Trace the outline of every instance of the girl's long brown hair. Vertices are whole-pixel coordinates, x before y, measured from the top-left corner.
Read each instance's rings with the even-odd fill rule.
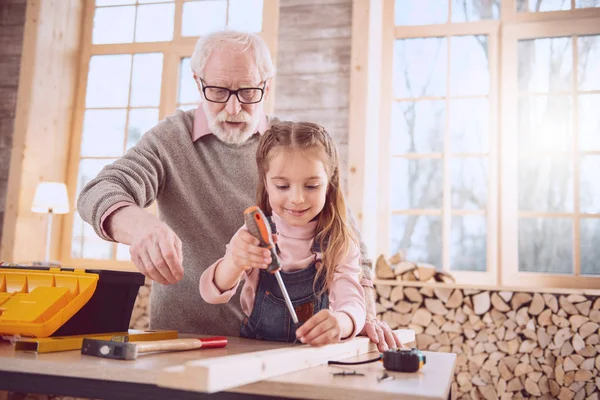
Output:
[[[325,286],[323,291],[327,291],[333,279],[336,266],[347,257],[353,243],[358,246],[358,242],[348,220],[347,207],[344,194],[340,186],[340,172],[338,151],[332,138],[322,126],[313,123],[284,121],[273,124],[262,136],[259,143],[256,156],[259,175],[257,197],[258,206],[268,215],[273,214],[269,202],[266,187],[266,174],[271,160],[275,154],[274,150],[293,151],[303,151],[311,149],[322,149],[327,158],[323,160],[329,180],[324,208],[318,215],[315,240],[325,250],[322,254],[322,268],[318,268],[315,282],[324,275]]]

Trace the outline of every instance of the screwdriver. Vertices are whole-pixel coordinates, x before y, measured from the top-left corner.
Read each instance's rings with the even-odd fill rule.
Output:
[[[298,325],[298,318],[290,298],[280,274],[281,264],[276,252],[276,248],[272,239],[272,233],[270,225],[264,214],[260,208],[256,206],[250,206],[244,212],[244,219],[249,232],[260,241],[260,247],[269,249],[271,253],[271,263],[267,268],[267,272],[274,274],[294,323]]]

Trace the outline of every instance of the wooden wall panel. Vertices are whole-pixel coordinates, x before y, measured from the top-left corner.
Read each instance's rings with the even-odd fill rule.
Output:
[[[350,82],[350,66],[352,15],[352,0],[333,0],[315,1],[281,0],[277,75],[277,89],[275,101],[275,116],[285,119],[311,121],[323,125],[335,139],[339,147],[343,170],[347,169],[348,117]]]
[[[27,6],[18,92],[11,95],[19,99],[16,105],[15,122],[6,203],[6,215],[4,219],[4,234],[0,256],[6,260],[22,262],[44,259],[46,216],[32,213],[30,209],[37,183],[41,181],[66,181],[68,143],[70,132],[76,83],[78,78],[79,49],[83,6],[80,0],[28,0]],[[63,216],[55,216],[51,259],[58,259],[59,235]]]
[[[3,235],[3,224],[6,202],[9,171],[13,138],[15,113],[16,109],[21,57],[25,20],[26,0],[4,0],[0,5],[0,241]]]

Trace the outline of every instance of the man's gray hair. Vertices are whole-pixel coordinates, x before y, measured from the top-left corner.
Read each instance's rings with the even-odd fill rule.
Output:
[[[216,49],[221,50],[227,49],[248,52],[253,55],[261,77],[261,81],[265,81],[274,76],[274,68],[271,55],[268,46],[260,36],[256,34],[230,30],[225,30],[212,33],[202,37],[197,41],[193,55],[192,54],[190,65],[193,73],[202,79],[207,60]]]

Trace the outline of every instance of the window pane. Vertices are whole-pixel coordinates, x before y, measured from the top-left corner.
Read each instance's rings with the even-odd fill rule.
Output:
[[[394,94],[396,98],[411,98],[425,96],[442,96],[446,94],[447,69],[447,40],[443,38],[425,38],[423,39],[404,39],[395,41],[394,58]]]
[[[442,209],[443,187],[443,163],[441,159],[429,159],[411,160],[394,157],[391,161],[391,205],[393,210],[416,209]]]
[[[580,222],[581,264],[581,274],[591,274],[600,275],[600,249],[600,219],[581,219]]]
[[[583,95],[579,96],[579,115],[580,143],[580,149],[583,151],[600,151],[600,111],[600,94],[596,94],[592,95]]]
[[[229,0],[229,10],[228,27],[231,29],[249,32],[262,32],[263,0]]]
[[[450,117],[449,121],[450,137],[450,145],[452,153],[487,153],[489,144],[489,104],[487,99],[452,99],[450,105]]]
[[[488,176],[488,162],[487,158],[481,157],[475,158],[455,158],[450,160],[451,171],[452,197],[452,208],[458,209],[479,210],[484,210],[487,208]]]
[[[462,22],[484,20],[489,20],[491,19],[495,20],[499,19],[500,11],[500,6],[501,0],[453,0],[452,7],[452,22]]]
[[[431,264],[441,270],[442,262],[442,219],[438,216],[416,216],[394,215],[391,221],[391,254],[394,254],[400,250],[404,252],[406,260],[413,262],[422,262]]]
[[[448,0],[421,0],[417,1],[413,0],[395,0],[395,25],[422,25],[446,23],[448,20]]]
[[[519,219],[519,271],[573,274],[573,247],[572,243],[573,233],[573,224],[571,219],[528,218],[526,219]]]
[[[190,67],[190,58],[183,58],[181,61],[179,75],[179,86],[178,103],[199,103],[200,97],[197,85],[193,79],[193,74]]]
[[[451,37],[451,43],[450,93],[454,96],[459,95],[485,95],[489,93],[489,74],[488,51],[488,40],[486,36],[481,35],[479,36],[469,36]]]
[[[568,37],[551,38],[528,40],[520,40],[518,44],[518,69],[519,89],[524,92],[539,92],[543,93],[561,91],[568,91],[572,89],[572,70],[573,66],[572,49],[572,40]]]
[[[580,205],[582,213],[596,213],[600,214],[600,182],[598,170],[600,172],[600,155],[586,155],[581,157],[581,163],[580,167],[581,171],[580,188]],[[600,230],[596,233],[600,236]]]
[[[88,224],[83,221],[77,212],[74,213],[73,228],[73,233],[71,245],[71,257],[75,259],[81,258],[92,259],[112,259],[113,243],[103,240],[96,234],[91,225]]]
[[[600,71],[600,35],[594,36],[583,36],[578,38],[578,57],[579,89],[582,90],[600,90],[600,74],[597,72]]]
[[[131,256],[129,250],[130,246],[119,243],[117,245],[116,259],[119,261],[129,261],[131,260]]]
[[[132,84],[132,90],[130,102],[130,106],[159,106],[160,102],[162,75],[163,57],[163,53],[149,53],[145,54],[134,54],[133,59]]]
[[[163,3],[174,2],[174,0],[138,0],[139,5],[140,4],[149,3]]]
[[[132,109],[129,113],[128,127],[127,144],[127,150],[132,147],[138,142],[142,135],[155,126],[158,122],[159,111],[155,107],[154,109]]]
[[[86,108],[99,107],[126,107],[128,102],[129,85],[130,81],[131,55],[126,54],[120,55],[100,55],[92,56],[90,60],[86,98]]]
[[[522,12],[543,12],[552,11],[569,10],[571,7],[571,0],[517,0],[517,11]]]
[[[135,39],[136,42],[147,42],[170,41],[173,37],[175,4],[156,4],[152,5],[138,6],[136,26]]]
[[[81,159],[80,162],[78,172],[78,178],[76,192],[78,196],[81,191],[86,184],[97,176],[100,172],[105,166],[110,164],[117,159]]]
[[[122,5],[135,4],[137,0],[96,0],[96,6],[103,6],[118,5]]]
[[[527,159],[521,159],[519,162],[519,183],[518,194],[519,200],[519,209],[523,211],[544,212],[573,212],[573,169],[572,160],[567,157],[543,157],[545,158]]]
[[[226,0],[204,0],[206,1],[186,2],[183,6],[182,31],[182,36],[200,36],[226,28],[226,21],[227,5]]]
[[[196,104],[184,104],[186,105],[181,105],[177,108],[180,110],[186,111],[188,110],[195,109],[199,106]]]
[[[600,0],[576,0],[576,8],[589,8],[600,7]]]
[[[74,213],[73,233],[71,247],[71,254],[73,258],[104,259],[111,259],[113,246],[111,242],[105,241],[98,237],[91,226],[83,221],[77,212]],[[89,182],[96,177],[103,167],[115,161],[115,159],[82,159],[79,164],[77,184],[76,192],[78,197],[83,187]]]
[[[518,122],[519,149],[520,153],[529,152],[555,151],[559,152],[571,151],[573,140],[572,123],[571,98],[566,96],[536,96],[534,97],[523,97],[519,99]]]
[[[124,138],[126,115],[126,109],[120,110],[86,110],[84,117],[83,130],[81,148],[81,156],[84,157],[102,156],[107,157],[120,157],[123,153]]]
[[[417,153],[441,153],[443,150],[443,141],[445,118],[445,101],[421,101],[417,102],[394,102],[392,109],[391,154]]]
[[[127,43],[133,42],[133,34],[135,14],[135,6],[100,8],[95,9],[93,28],[92,39],[92,44]]]
[[[451,257],[450,266],[450,270],[486,271],[487,259],[487,243],[486,216],[453,216],[452,218],[450,258]]]

